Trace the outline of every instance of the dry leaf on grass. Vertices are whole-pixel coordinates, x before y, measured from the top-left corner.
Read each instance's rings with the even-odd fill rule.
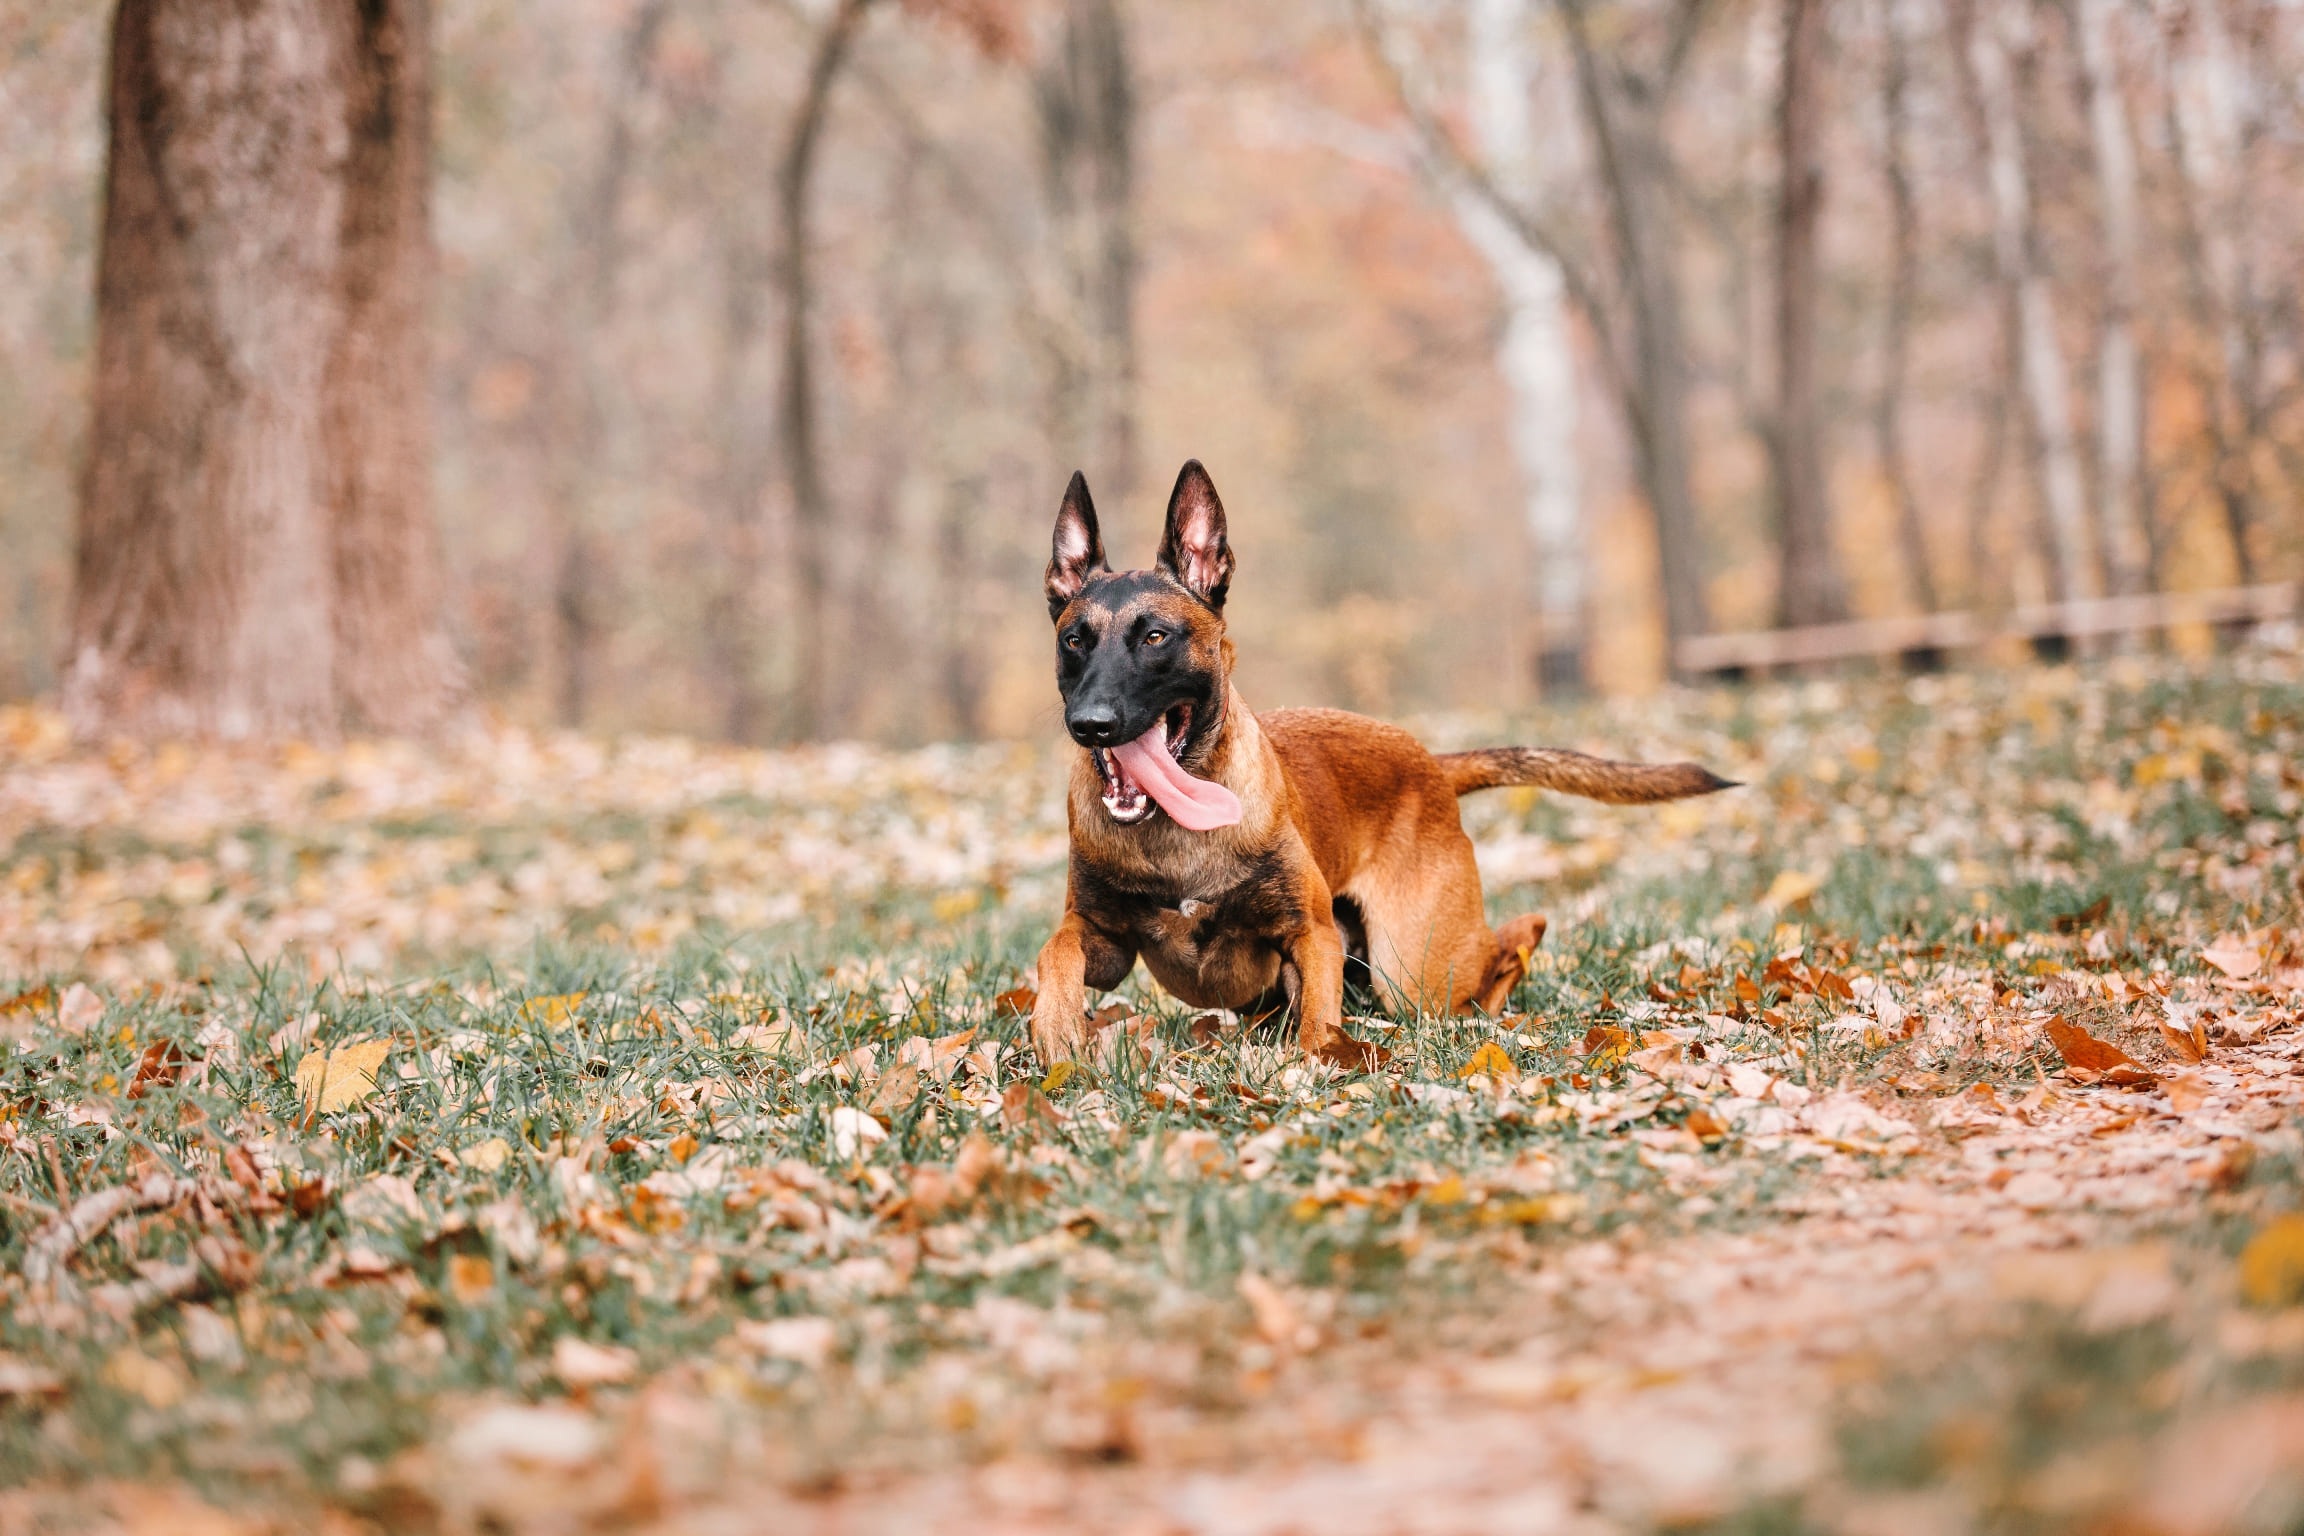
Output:
[[[294,1082],[309,1114],[333,1113],[357,1104],[375,1091],[377,1073],[392,1048],[389,1037],[350,1041],[329,1049],[309,1050],[296,1067]]]
[[[2224,934],[2202,952],[2200,958],[2232,980],[2245,981],[2256,975],[2263,964],[2261,953],[2237,934]]]
[[[554,1373],[563,1384],[573,1389],[619,1384],[631,1380],[637,1369],[637,1356],[634,1350],[619,1346],[595,1344],[571,1335],[559,1338],[553,1347],[552,1360]]]
[[[2205,1059],[2208,1048],[2206,1030],[2196,1017],[2189,1021],[2188,1029],[2169,1019],[2160,1020],[2158,1027],[2164,1041],[2181,1060],[2189,1064],[2196,1064]]]
[[[1480,1046],[1457,1072],[1460,1079],[1482,1074],[1501,1083],[1517,1079],[1521,1073],[1510,1055],[1494,1042],[1487,1042]]]
[[[2046,1036],[2068,1066],[2070,1076],[2082,1083],[2102,1081],[2125,1087],[2149,1087],[2157,1081],[2157,1077],[2119,1048],[2096,1038],[2080,1027],[2062,1019],[2052,1019],[2045,1027]]]

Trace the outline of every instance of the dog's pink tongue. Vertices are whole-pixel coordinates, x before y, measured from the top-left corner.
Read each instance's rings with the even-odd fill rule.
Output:
[[[1243,819],[1243,808],[1237,796],[1223,785],[1187,774],[1166,750],[1164,723],[1157,723],[1140,738],[1111,749],[1120,766],[1180,825],[1190,830],[1207,830],[1237,824]]]

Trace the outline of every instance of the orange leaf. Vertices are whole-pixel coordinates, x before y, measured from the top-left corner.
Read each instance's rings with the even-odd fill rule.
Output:
[[[2046,1026],[2046,1036],[2068,1066],[2100,1075],[2119,1067],[2138,1068],[2139,1064],[2117,1047],[2095,1038],[2079,1027],[2062,1019],[2053,1019]]]
[[[2164,1020],[2158,1025],[2163,1039],[2182,1060],[2189,1064],[2196,1064],[2205,1059],[2208,1044],[2204,1026],[2194,1019],[2189,1030],[2183,1029],[2171,1022]]]
[[[1030,987],[1019,986],[998,995],[995,999],[995,1011],[998,1016],[1020,1018],[1030,1018],[1037,1001],[1037,993]]]

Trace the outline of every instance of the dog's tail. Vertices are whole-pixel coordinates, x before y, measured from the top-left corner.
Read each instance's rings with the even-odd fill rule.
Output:
[[[1500,747],[1438,755],[1438,761],[1457,795],[1494,787],[1535,786],[1613,804],[1655,803],[1712,793],[1735,785],[1695,762],[1658,765],[1611,761],[1560,748]]]

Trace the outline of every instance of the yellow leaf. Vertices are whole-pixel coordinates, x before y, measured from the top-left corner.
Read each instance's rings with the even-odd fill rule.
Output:
[[[1055,1064],[1040,1085],[1041,1091],[1052,1095],[1061,1091],[1081,1069],[1077,1063],[1069,1060],[1063,1060]]]
[[[2244,1298],[2259,1307],[2280,1307],[2304,1302],[2304,1216],[2289,1213],[2270,1222],[2246,1245],[2239,1258],[2239,1279]]]
[[[361,1102],[376,1089],[376,1073],[392,1048],[389,1037],[350,1041],[329,1049],[309,1050],[298,1064],[293,1080],[310,1113],[331,1113]]]
[[[529,1021],[541,1023],[554,1032],[561,1032],[577,1022],[577,1010],[588,994],[578,992],[532,998],[523,1003],[520,1010],[522,1016]]]
[[[466,1168],[482,1172],[490,1172],[501,1168],[509,1158],[510,1147],[502,1137],[490,1137],[457,1153],[457,1160]]]
[[[1482,1075],[1501,1081],[1517,1078],[1520,1072],[1510,1055],[1493,1042],[1483,1044],[1459,1070],[1458,1077]]]
[[[1786,908],[1808,900],[1819,890],[1824,882],[1823,876],[1796,869],[1786,869],[1779,872],[1761,899],[1761,905],[1774,908]]]
[[[454,1254],[449,1261],[445,1276],[449,1290],[460,1305],[471,1306],[486,1298],[495,1289],[495,1271],[492,1262],[486,1257],[469,1254]]]

